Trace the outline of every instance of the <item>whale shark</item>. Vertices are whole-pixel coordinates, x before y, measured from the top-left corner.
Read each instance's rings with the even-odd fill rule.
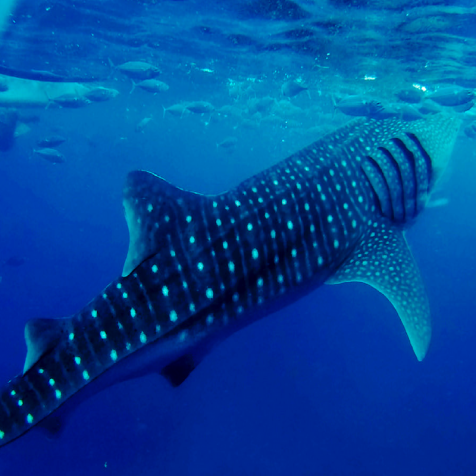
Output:
[[[438,115],[409,123],[396,119],[359,119],[340,128],[221,195],[203,195],[178,188],[147,170],[130,172],[124,188],[123,203],[130,241],[122,274],[76,314],[62,319],[33,319],[25,325],[27,352],[23,372],[5,385],[0,393],[0,446],[11,442],[37,425],[44,425],[56,410],[116,383],[151,372],[158,372],[174,386],[180,385],[216,344],[248,324],[290,304],[321,285],[355,281],[366,283],[385,295],[397,311],[418,361],[426,356],[431,337],[430,309],[422,278],[405,239],[405,231],[420,214],[450,158],[460,124],[456,117]]]

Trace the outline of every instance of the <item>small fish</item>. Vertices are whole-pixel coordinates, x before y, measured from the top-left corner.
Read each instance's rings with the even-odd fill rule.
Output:
[[[253,92],[253,88],[249,83],[245,82],[237,82],[233,80],[229,79],[227,85],[229,96],[237,100],[243,97],[250,96]]]
[[[65,163],[64,155],[55,149],[51,148],[43,148],[41,149],[35,149],[33,152],[48,161],[55,164],[64,163]]]
[[[42,148],[53,148],[58,146],[65,142],[67,139],[64,137],[60,135],[54,135],[43,138],[37,141],[37,145]]]
[[[469,138],[474,139],[476,138],[476,124],[474,123],[465,127],[463,131],[465,135]]]
[[[350,116],[365,117],[375,117],[383,111],[383,107],[381,103],[375,100],[371,99],[358,95],[354,95],[341,99],[339,102],[335,103],[335,108],[339,110],[343,113]]]
[[[304,91],[308,90],[309,88],[304,85],[301,81],[295,80],[289,80],[291,81],[287,81],[282,85],[281,90],[282,95],[288,97],[293,97]]]
[[[28,133],[31,131],[31,126],[30,128],[27,124],[20,122],[19,122],[15,130],[14,135],[15,138],[19,137]]]
[[[284,100],[277,101],[273,104],[272,108],[273,112],[289,117],[290,116],[297,116],[303,114],[303,109],[293,104],[288,100]]]
[[[97,87],[88,91],[84,96],[89,100],[93,102],[103,102],[108,100],[113,99],[119,95],[119,91],[115,89],[103,87]]]
[[[163,117],[165,117],[166,113],[168,113],[173,116],[177,117],[181,117],[186,113],[190,113],[187,109],[187,103],[180,103],[168,107],[168,108],[163,107]]]
[[[152,121],[153,117],[151,116],[150,116],[142,119],[135,127],[135,132],[142,133],[143,133],[145,128],[150,121]]]
[[[424,116],[418,109],[413,106],[409,104],[397,104],[387,104],[383,106],[383,108],[374,115],[372,117],[376,119],[384,119],[392,117],[397,117],[405,121],[412,121],[424,118]]]
[[[227,117],[237,117],[237,118],[242,116],[242,112],[241,109],[233,105],[225,105],[218,109],[217,111],[220,116]]]
[[[446,87],[440,88],[434,92],[427,95],[426,94],[426,98],[431,100],[443,106],[449,107],[460,106],[469,102],[473,100],[475,96],[474,91],[458,86],[450,86]]]
[[[298,129],[302,127],[302,123],[296,120],[292,119],[286,119],[282,125],[280,126],[284,129]]]
[[[433,199],[432,198],[425,204],[426,208],[439,208],[445,206],[447,206],[449,203],[449,199],[445,197],[441,197],[443,198]]]
[[[215,107],[210,103],[205,101],[194,101],[196,102],[189,103],[186,107],[186,109],[194,113],[198,114],[211,113],[215,111]]]
[[[419,108],[419,110],[423,115],[436,114],[442,112],[442,111],[441,107],[432,101],[428,100],[424,100],[421,104]]]
[[[153,93],[165,92],[169,90],[169,85],[161,81],[154,79],[148,79],[140,82],[134,85],[133,90],[135,86],[139,87],[144,90],[148,92]]]
[[[235,137],[227,137],[222,141],[216,144],[218,148],[229,149],[234,149],[236,146],[238,142],[238,139]]]
[[[26,263],[26,258],[18,256],[13,256],[2,262],[2,266],[17,267],[19,267]]]
[[[271,115],[266,116],[261,120],[261,124],[275,126],[281,126],[285,123],[285,119],[278,115],[273,114],[269,114]]]
[[[241,127],[246,129],[255,130],[259,128],[260,126],[260,122],[257,121],[252,119],[243,119],[242,121],[241,119],[240,125]]]
[[[276,102],[276,100],[269,96],[259,98],[250,98],[247,102],[248,112],[251,114],[258,112],[264,113],[268,111]]]
[[[467,103],[456,106],[453,107],[453,110],[458,113],[463,113],[468,111],[473,108],[474,104],[474,100],[472,100],[468,102]]]
[[[416,87],[412,87],[410,88],[404,89],[396,93],[397,98],[404,102],[411,104],[416,104],[421,102],[423,98],[424,94],[424,92],[420,89],[414,88]]]
[[[64,94],[52,99],[52,102],[62,107],[67,108],[80,108],[85,106],[91,103],[89,99],[84,96],[72,94]]]
[[[143,80],[154,78],[160,74],[160,69],[153,65],[145,62],[135,61],[131,61],[117,66],[117,69],[126,76],[130,78],[130,79]]]

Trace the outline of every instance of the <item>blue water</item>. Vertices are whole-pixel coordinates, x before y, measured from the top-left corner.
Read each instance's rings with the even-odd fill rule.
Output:
[[[476,206],[474,142],[461,136],[435,197],[448,198],[448,205],[426,210],[406,236],[425,280],[431,305],[434,331],[429,353],[423,362],[417,362],[396,312],[380,294],[362,284],[324,286],[302,300],[233,335],[211,353],[179,388],[173,389],[157,374],[117,385],[75,408],[59,437],[52,440],[36,428],[0,451],[0,475],[78,476],[115,475],[214,476],[225,475],[438,476],[475,474],[476,410],[474,293],[476,264],[474,211]],[[52,70],[57,74],[83,76],[101,76],[101,84],[120,90],[118,99],[76,110],[51,108],[36,110],[42,119],[7,152],[0,152],[0,261],[14,256],[26,258],[20,267],[3,266],[0,271],[0,381],[5,382],[22,371],[26,351],[23,336],[24,324],[33,317],[65,317],[77,311],[121,273],[128,246],[128,234],[122,210],[122,185],[128,170],[148,169],[183,188],[209,193],[224,191],[314,140],[284,125],[247,128],[230,119],[217,122],[207,116],[163,117],[162,107],[189,100],[207,100],[218,106],[235,103],[227,91],[228,78],[250,82],[257,94],[277,96],[284,78],[304,76],[315,88],[291,102],[307,111],[317,103],[330,121],[332,88],[362,90],[364,82],[356,80],[357,59],[343,56],[325,71],[326,81],[292,48],[269,55],[247,41],[232,50],[228,37],[238,29],[263,38],[269,33],[254,30],[257,21],[272,31],[285,28],[255,7],[258,20],[225,2],[196,3],[184,1],[152,5],[130,2],[122,20],[133,14],[128,26],[154,33],[168,25],[164,56],[125,41],[97,40],[103,45],[96,55],[86,47],[86,30],[128,36],[111,25],[120,2],[89,2],[104,13],[99,30],[88,16],[79,27],[72,8],[53,22],[45,22],[37,11],[32,21],[44,38],[51,27],[59,32],[78,28],[82,51],[65,64],[62,48],[38,43],[39,55],[28,57],[25,40],[36,32],[23,26],[17,39],[13,29],[0,48],[11,53],[2,64],[16,70]],[[134,59],[159,62],[170,91],[155,97],[139,89],[130,94],[131,82],[108,65],[108,56],[116,64]],[[52,133],[62,133],[69,140],[60,147],[67,163],[54,165],[33,154],[37,140]],[[200,45],[198,37],[184,38],[179,27],[196,15],[197,25],[209,24],[228,32],[227,41],[215,38]],[[382,71],[382,83],[373,89],[384,95],[393,71],[399,71],[402,83],[420,79],[423,73],[404,73],[386,56],[395,69]],[[381,13],[343,5],[341,13],[346,25]],[[215,145],[230,135],[238,138],[237,148],[230,152]],[[469,81],[468,63],[453,71],[451,80]],[[433,86],[449,72],[442,55],[443,68],[432,71]],[[286,29],[295,29],[310,19],[286,19]],[[141,134],[133,129],[144,117],[154,117]],[[157,27],[144,12],[150,8],[164,23]],[[306,116],[300,128],[310,126],[321,119]],[[302,8],[318,9],[315,2],[298,2]],[[409,67],[420,59],[408,56]],[[185,42],[195,44],[196,50],[187,49]],[[79,2],[77,8],[87,8],[88,2]],[[335,127],[346,118],[336,117]],[[276,2],[258,2],[276,7]]]

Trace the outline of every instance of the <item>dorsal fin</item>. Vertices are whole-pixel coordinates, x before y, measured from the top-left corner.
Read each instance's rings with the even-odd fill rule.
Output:
[[[336,284],[352,281],[366,283],[385,295],[395,308],[403,324],[417,358],[420,362],[425,357],[431,338],[431,327],[429,303],[419,271],[404,237],[402,230],[387,223],[382,222],[376,227],[371,229],[344,264],[327,283]]]
[[[27,372],[40,358],[43,355],[55,346],[62,336],[68,331],[70,324],[70,319],[36,319],[28,321],[25,327],[25,338],[27,346],[27,353],[23,373]]]
[[[155,174],[144,171],[135,171],[128,174],[124,190],[123,204],[130,237],[129,248],[122,275],[127,276],[142,262],[159,251],[163,238],[171,229],[178,215],[185,215],[195,209],[199,204],[200,200],[206,200],[207,196],[186,191],[172,185],[168,182]]]

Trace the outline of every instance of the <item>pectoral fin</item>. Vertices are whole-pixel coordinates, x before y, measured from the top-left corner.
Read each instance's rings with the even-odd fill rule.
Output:
[[[429,303],[421,276],[404,236],[403,231],[387,223],[381,223],[376,227],[370,230],[348,259],[331,279],[326,283],[335,284],[347,282],[360,282],[368,284],[386,296],[396,310],[403,324],[417,358],[420,362],[425,357],[431,338],[431,327]]]

